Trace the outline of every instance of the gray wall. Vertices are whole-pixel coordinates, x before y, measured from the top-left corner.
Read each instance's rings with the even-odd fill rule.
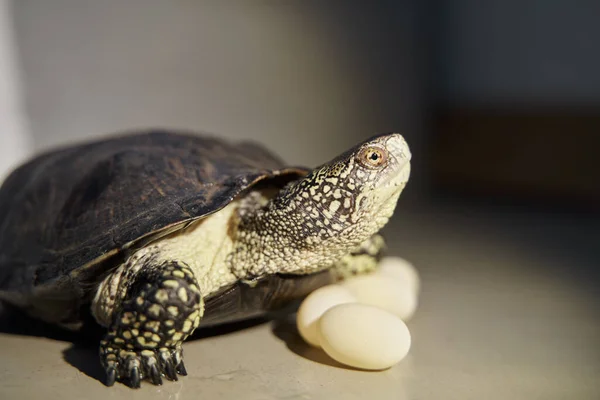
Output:
[[[511,103],[553,103],[600,104],[600,0],[499,0],[491,1],[469,0],[439,0],[430,3],[429,22],[433,33],[435,68],[431,77],[436,81],[434,95],[443,103],[454,105],[471,105],[481,103],[492,105]]]
[[[312,165],[326,160],[360,139],[382,131],[406,131],[409,141],[417,147],[420,105],[415,12],[412,2],[312,1],[283,1],[101,0],[19,0],[14,2],[15,25],[26,86],[26,104],[37,149],[86,137],[132,128],[154,126],[186,128],[207,131],[235,138],[251,138],[264,142],[290,162]]]
[[[10,11],[10,5],[8,0],[0,0],[0,183],[4,178],[6,174],[25,157],[29,154],[31,144],[29,138],[22,95],[22,90],[15,44],[13,26],[13,21]]]
[[[14,22],[25,86],[26,105],[36,149],[100,134],[139,127],[164,126],[203,130],[235,138],[253,138],[267,143],[292,163],[317,164],[372,133],[392,130],[405,132],[415,156],[415,178],[425,170],[427,133],[422,124],[425,86],[429,96],[447,105],[499,104],[525,102],[600,103],[600,53],[598,49],[600,1],[512,0],[483,2],[475,0],[400,1],[204,0],[18,0],[13,3]]]

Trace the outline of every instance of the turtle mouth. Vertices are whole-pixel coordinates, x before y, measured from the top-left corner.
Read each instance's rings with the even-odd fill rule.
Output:
[[[394,163],[391,167],[394,171],[384,178],[382,182],[382,186],[387,187],[393,187],[402,189],[408,181],[410,175],[411,167],[410,162],[410,158],[402,158],[394,157]]]
[[[379,190],[380,192],[380,209],[388,209],[391,205],[396,203],[399,197],[406,185],[409,179],[411,169],[409,160],[403,159],[396,165],[394,173],[385,178]]]
[[[390,136],[386,142],[386,147],[389,153],[389,162],[387,167],[383,172],[386,176],[381,181],[381,186],[388,187],[404,187],[408,180],[410,173],[410,163],[412,155],[406,142],[400,135]]]

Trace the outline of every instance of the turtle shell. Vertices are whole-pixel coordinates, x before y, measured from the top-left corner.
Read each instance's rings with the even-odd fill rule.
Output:
[[[37,289],[52,288],[50,297],[57,297],[57,285],[62,286],[60,297],[65,301],[81,300],[104,275],[119,264],[115,260],[126,255],[127,251],[163,234],[169,233],[223,208],[243,191],[262,180],[274,178],[282,184],[305,174],[306,169],[286,167],[280,159],[261,146],[253,143],[231,143],[212,137],[197,134],[165,131],[152,131],[118,136],[48,152],[28,162],[13,172],[0,188],[0,290],[7,292],[31,293]]]

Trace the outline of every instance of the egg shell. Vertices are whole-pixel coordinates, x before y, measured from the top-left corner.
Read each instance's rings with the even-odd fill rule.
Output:
[[[405,321],[409,320],[414,313],[417,307],[417,296],[413,289],[408,282],[397,279],[393,277],[381,274],[371,274],[354,277],[346,280],[341,285],[350,291],[360,303],[376,306],[384,309],[394,314]]]
[[[322,314],[330,308],[337,305],[346,303],[357,302],[356,298],[345,288],[338,285],[327,285],[314,291],[306,297],[299,307],[296,318],[297,328],[302,338],[311,345],[316,347],[320,347],[317,329],[318,321]]]
[[[377,370],[387,369],[400,362],[407,354],[411,345],[411,336],[406,324],[396,316],[380,308],[368,305],[356,303],[349,303],[335,306],[326,311],[319,320],[318,328],[321,346],[330,357],[343,364],[362,369]]]
[[[402,281],[407,282],[417,295],[419,293],[421,284],[419,273],[413,264],[403,258],[397,257],[384,257],[379,263],[377,273],[397,278]]]

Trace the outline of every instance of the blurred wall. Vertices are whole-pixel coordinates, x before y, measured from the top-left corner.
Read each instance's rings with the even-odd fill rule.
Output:
[[[0,182],[11,169],[29,154],[31,144],[25,118],[21,84],[13,32],[13,22],[10,11],[10,5],[8,0],[0,0]]]
[[[281,1],[103,0],[20,0],[14,2],[15,25],[26,85],[27,108],[37,149],[73,140],[126,129],[154,126],[186,128],[211,132],[234,138],[252,138],[266,143],[290,162],[313,165],[324,161],[363,138],[382,131],[403,131],[414,148],[419,148],[420,90],[416,13],[413,1]]]
[[[539,104],[600,104],[600,25],[597,20],[600,15],[600,2],[596,0],[563,1],[557,0],[508,0],[500,1],[456,0],[436,0],[428,3],[434,50],[434,67],[431,79],[435,81],[435,97],[442,103],[455,106],[534,103]]]
[[[432,125],[436,133],[428,158],[432,162],[430,188],[481,199],[522,204],[598,209],[600,202],[600,170],[597,166],[597,150],[600,146],[600,79],[599,23],[600,3],[596,0],[565,1],[545,0],[511,0],[482,2],[473,0],[439,0],[429,3],[432,60],[430,86],[434,108]]]

